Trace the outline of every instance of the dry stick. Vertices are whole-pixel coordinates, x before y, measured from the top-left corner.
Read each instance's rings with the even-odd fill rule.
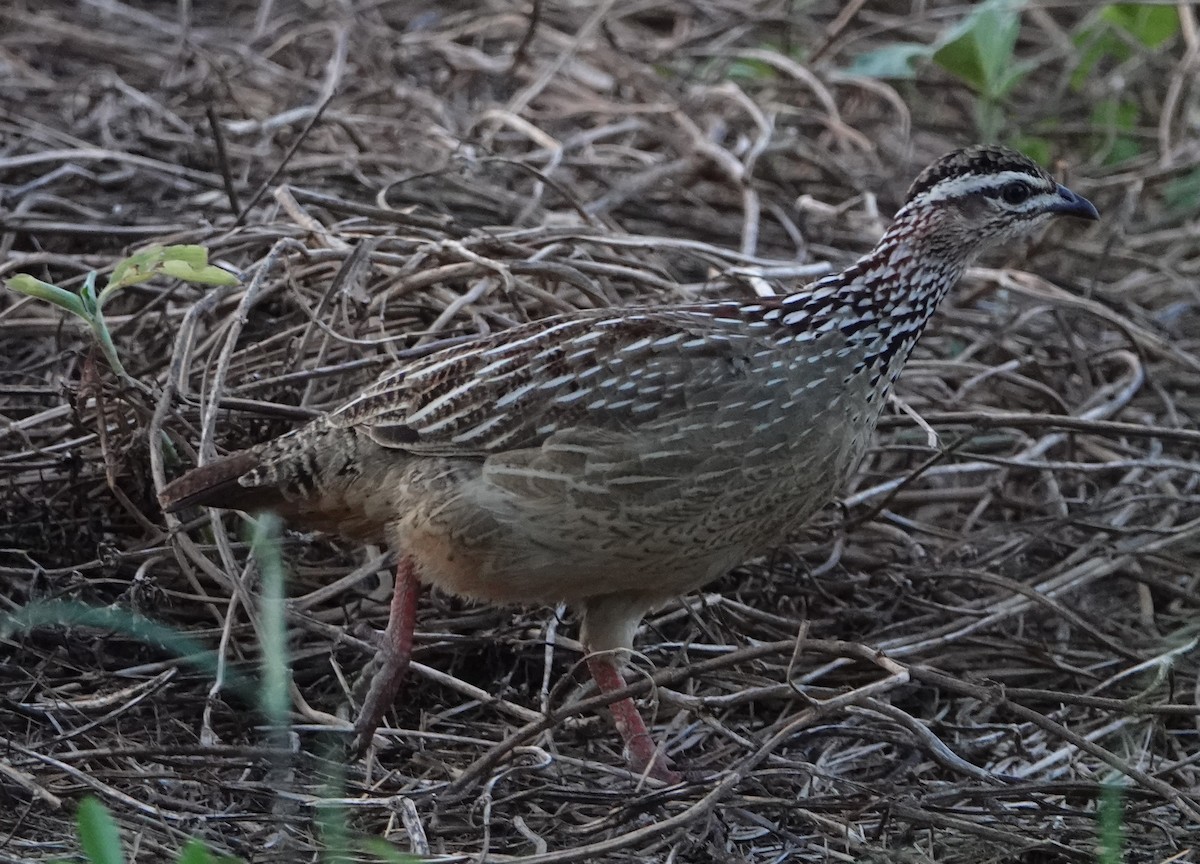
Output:
[[[960,411],[956,412],[924,413],[923,417],[931,426],[968,425],[983,428],[999,428],[1034,429],[1043,427],[1113,437],[1155,438],[1200,446],[1200,431],[1195,430],[1107,420],[1094,420],[1066,415],[1009,412],[1005,413]],[[897,416],[880,418],[879,429],[907,428],[913,425],[910,419]]]
[[[249,212],[258,202],[283,171],[315,126],[332,100],[332,95],[322,101],[274,170],[255,192],[243,209],[239,211],[235,220],[235,225],[242,225]]]
[[[565,49],[545,68],[540,76],[531,84],[517,94],[506,107],[507,111],[518,116],[528,105],[555,77],[561,70],[577,53],[581,44],[589,38],[606,16],[616,0],[605,0],[599,3]]]
[[[888,718],[913,734],[924,747],[933,761],[950,771],[961,773],[990,784],[998,784],[1002,782],[1002,778],[984,768],[975,765],[967,761],[935,735],[931,729],[922,722],[896,706],[881,700],[872,698],[864,700],[863,706],[848,706],[847,713],[862,714],[872,714]]]
[[[1169,703],[1157,705],[1146,704],[1138,697],[1123,699],[1032,688],[1011,687],[1005,686],[1004,693],[1012,698],[1039,699],[1056,703],[1114,711],[1137,715],[1200,717],[1200,704]]]
[[[1172,528],[1174,533],[1166,535],[1161,534],[1168,526],[1159,525],[1154,531],[1142,533],[1115,543],[1118,554],[1100,560],[1088,558],[1043,581],[1035,587],[1036,592],[1049,596],[1054,596],[1095,581],[1130,565],[1138,556],[1166,550],[1177,544],[1192,540],[1200,531],[1200,518]],[[901,657],[936,647],[943,647],[1022,612],[1033,603],[1022,595],[992,604],[990,614],[965,624],[955,624],[941,628],[929,635],[904,637],[885,641],[877,647],[892,657]],[[844,665],[848,661],[841,657],[825,664],[804,677],[804,683],[812,683]],[[1065,563],[1074,562],[1077,556],[1070,556]],[[1080,557],[1086,551],[1081,548]]]
[[[412,799],[403,795],[398,801],[402,823],[409,838],[412,853],[419,856],[430,856],[431,848],[426,836],[417,808]]]
[[[1162,102],[1158,126],[1159,151],[1159,165],[1164,168],[1173,166],[1171,138],[1171,121],[1177,110],[1180,98],[1186,86],[1195,86],[1197,72],[1200,68],[1200,38],[1194,9],[1190,3],[1177,3],[1177,11],[1180,27],[1187,50],[1174,69]]]
[[[199,171],[175,164],[116,150],[96,148],[42,150],[35,153],[0,158],[0,174],[11,174],[13,170],[47,163],[62,162],[114,161],[184,179],[212,188],[219,188],[220,176],[211,173]],[[109,224],[110,231],[118,227]]]
[[[309,311],[307,305],[297,291],[296,302],[309,316],[310,320],[301,338],[295,357],[309,357],[308,344],[313,337],[318,321],[324,326],[323,314],[335,296],[346,295],[348,286],[352,292],[355,286],[361,284],[364,272],[370,270],[370,255],[379,240],[366,238],[352,247],[328,286],[322,293],[315,310]],[[331,340],[343,338],[326,325],[322,329],[323,336],[315,358],[310,363],[319,367],[325,363],[329,353]],[[300,400],[300,405],[309,405],[316,380],[310,377],[306,382]],[[363,306],[367,305],[364,297]]]
[[[600,708],[627,697],[641,696],[655,688],[702,675],[735,663],[784,652],[792,654],[797,640],[789,639],[754,646],[680,668],[667,670],[646,676],[618,690],[588,698],[558,709],[515,731],[466,769],[448,788],[447,794],[452,797],[461,796],[467,787],[501,760],[510,750],[556,725],[564,718]],[[803,647],[820,653],[837,655],[843,658],[858,658],[881,666],[895,674],[904,671],[902,667],[880,652],[865,645],[837,640],[806,639]],[[834,697],[819,704],[824,706],[832,703],[840,697]]]
[[[1131,661],[1140,659],[1137,654],[1122,644],[1114,637],[1107,636],[1067,605],[1027,584],[992,573],[963,571],[964,572],[942,574],[934,578],[947,579],[960,579],[968,581],[990,584],[1003,587],[1013,594],[1023,595],[1034,604],[1040,604],[1056,615],[1075,627],[1084,632],[1119,656]]]
[[[1084,310],[1123,332],[1130,341],[1140,348],[1163,358],[1169,359],[1194,372],[1200,372],[1200,359],[1184,351],[1163,337],[1132,322],[1097,301],[1075,295],[1041,277],[1024,271],[996,270],[984,268],[971,268],[970,275],[995,281],[999,286],[1019,294],[1041,300],[1048,300],[1058,306]]]
[[[591,226],[602,230],[606,227],[602,223],[586,210],[582,202],[565,186],[550,178],[549,172],[553,166],[548,166],[546,170],[539,170],[523,162],[496,156],[492,156],[480,160],[481,164],[485,164],[494,162],[510,166],[533,176],[539,184],[543,184],[551,188],[584,220]],[[562,150],[560,145],[554,152],[561,154]],[[518,224],[526,220],[520,219]]]
[[[151,442],[162,440],[166,418],[176,394],[187,399],[187,370],[190,366],[190,356],[197,321],[210,312],[238,286],[219,286],[202,294],[200,299],[189,309],[179,327],[172,351],[172,357],[167,376],[152,416],[148,432]],[[161,447],[153,445],[150,449],[151,470],[156,489],[160,491],[167,484]]]
[[[541,20],[542,12],[542,0],[532,0],[532,8],[529,18],[528,26],[521,40],[514,51],[511,62],[507,71],[507,76],[512,77],[520,66],[528,60],[528,50],[532,43]]]
[[[175,340],[167,377],[154,410],[149,426],[151,473],[156,490],[160,491],[167,484],[163,461],[163,448],[152,444],[163,440],[166,435],[164,425],[175,395],[186,397],[189,360],[197,322],[238,286],[219,286],[205,293],[186,313]],[[180,521],[177,516],[170,514],[166,516],[168,530],[175,531],[174,551],[181,565],[181,570],[198,595],[207,596],[188,561],[193,562],[202,569],[208,571],[216,584],[228,584],[229,580],[198,551],[186,534],[177,531]],[[219,625],[223,620],[222,611],[215,600],[205,604]]]
[[[213,104],[209,101],[206,105],[206,114],[212,134],[215,151],[225,190],[233,214],[240,213],[241,209],[230,166],[223,133],[220,126],[220,122]]]
[[[245,609],[259,644],[263,644],[257,618],[253,615],[254,605],[245,584],[253,567],[253,556],[249,556],[240,576],[232,581],[233,589],[229,595],[221,622],[220,638],[214,652],[215,658],[212,680],[202,712],[200,739],[202,743],[214,743],[219,740],[212,723],[212,713],[224,688],[230,643],[233,638],[233,624],[239,606]],[[216,540],[228,567],[232,562],[233,554],[224,531],[219,531]]]
[[[238,337],[249,319],[249,312],[258,301],[260,292],[267,277],[273,272],[280,257],[286,251],[298,251],[303,253],[307,249],[299,240],[283,239],[274,244],[246,288],[226,333],[225,344],[219,356],[217,366],[210,384],[210,398],[203,414],[199,452],[202,465],[206,460],[206,456],[215,450],[213,441],[217,417],[221,404],[221,396]]]
[[[447,231],[454,223],[453,216],[432,215],[391,208],[384,205],[374,206],[355,200],[345,199],[329,193],[290,186],[290,193],[298,204],[314,204],[326,209],[337,215],[365,217],[384,226],[397,224],[416,229],[426,229],[432,232]],[[376,196],[376,201],[385,200],[389,187],[385,186]],[[414,176],[407,176],[406,181],[414,180]],[[382,226],[374,224],[376,231]],[[422,178],[427,175],[415,175]]]
[[[502,698],[442,671],[413,660],[410,664],[410,672],[458,693],[483,705],[492,706],[524,723],[528,723],[545,719],[543,714]],[[332,642],[350,645],[367,654],[373,654],[377,649],[373,643],[348,633],[344,626],[321,621],[302,611],[298,610],[295,603],[288,603],[285,613],[290,623],[322,636]],[[339,720],[338,727],[349,733],[353,731],[350,725]],[[380,729],[376,733],[385,737],[394,730]],[[411,730],[399,730],[397,734],[411,734]],[[356,573],[362,573],[364,568],[360,568]]]
[[[652,840],[707,816],[728,793],[795,733],[830,713],[906,683],[910,679],[905,669],[879,654],[872,659],[891,673],[888,677],[824,701],[804,711],[774,734],[753,753],[744,758],[738,766],[726,774],[711,792],[677,815],[601,842],[545,854],[507,858],[508,864],[565,864],[569,862],[597,860],[599,856],[632,846],[646,840]],[[622,698],[625,690],[606,695],[605,701]],[[809,647],[818,644],[818,639],[807,642]],[[786,650],[792,647],[789,639]]]
[[[176,812],[166,808],[160,808],[143,802],[99,780],[90,772],[83,771],[57,758],[26,748],[16,741],[0,735],[0,746],[6,750],[26,757],[32,761],[40,762],[61,772],[102,797],[123,807],[139,813],[154,821],[163,820],[170,822],[192,822],[195,818],[195,814],[189,811]],[[183,840],[187,838],[187,834],[171,826],[169,827]]]
[[[26,793],[35,798],[52,810],[59,810],[62,805],[62,799],[54,795],[37,783],[33,777],[4,762],[0,762],[0,775],[4,776],[23,789]],[[7,837],[3,840],[7,846]]]
[[[1080,587],[1129,566],[1138,556],[1167,549],[1177,544],[1193,541],[1200,532],[1200,517],[1180,526],[1171,526],[1172,534],[1164,535],[1159,532],[1168,526],[1115,542],[1117,554],[1107,556],[1100,560],[1089,558],[1038,583],[1034,588],[1038,593],[1052,597]],[[941,647],[992,626],[1028,609],[1033,603],[1028,598],[1021,596],[1009,598],[993,605],[987,616],[929,637],[913,637],[890,640],[879,646],[891,656],[903,656],[934,647]]]
[[[1200,819],[1200,803],[1169,784],[1149,775],[1121,759],[1117,755],[1070,730],[1061,724],[1036,711],[1007,698],[1004,688],[974,685],[922,665],[913,665],[909,670],[911,677],[976,699],[986,704],[999,706],[1098,758],[1119,772],[1161,796],[1195,819]]]
[[[127,712],[165,687],[168,682],[178,674],[178,666],[171,666],[148,681],[141,681],[112,695],[86,700],[59,700],[51,708],[61,706],[76,711],[96,710],[115,702],[120,702],[103,714],[95,717],[82,725],[72,727],[69,732],[65,732],[48,739],[43,739],[42,745],[47,747],[65,741],[85,736],[92,728],[101,727]]]
[[[349,573],[328,584],[316,589],[301,596],[290,598],[287,604],[288,609],[300,613],[311,607],[339,597],[345,591],[367,577],[383,570],[389,570],[395,567],[394,552],[382,552],[373,556]]]
[[[825,38],[822,42],[808,59],[807,64],[815,67],[832,46],[845,29],[858,14],[866,0],[850,0],[835,19],[826,28]]]
[[[1127,405],[1141,387],[1145,377],[1145,371],[1135,355],[1127,351],[1115,352],[1130,364],[1132,371],[1129,382],[1118,391],[1116,395],[1104,402],[1085,411],[1081,419],[1091,421],[1111,415]],[[846,507],[855,506],[881,494],[891,493],[897,488],[910,482],[908,476],[902,476],[859,491],[842,501]],[[1010,460],[1018,464],[1040,457],[1047,451],[1062,442],[1067,436],[1057,433],[1053,435],[1047,435],[1022,450],[1019,455]],[[977,461],[936,467],[922,466],[919,470],[926,471],[927,476],[962,473],[972,471],[991,470],[992,464]]]
[[[979,824],[968,819],[958,817],[942,812],[935,812],[893,799],[887,799],[881,806],[888,814],[895,814],[907,820],[926,825],[950,828],[985,839],[1006,844],[1006,852],[1016,852],[1033,849],[1052,850],[1065,857],[1088,862],[1096,860],[1091,854],[1078,850],[1052,839],[1043,839],[1032,841],[1015,833]]]

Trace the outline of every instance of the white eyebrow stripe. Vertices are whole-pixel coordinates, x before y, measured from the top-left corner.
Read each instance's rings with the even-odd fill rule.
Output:
[[[1006,183],[1014,181],[1022,181],[1032,185],[1037,193],[1049,191],[1042,188],[1045,181],[1024,171],[1009,170],[990,175],[969,175],[950,178],[940,181],[920,196],[924,201],[941,201],[959,198],[967,194],[978,193],[992,189],[998,189]]]

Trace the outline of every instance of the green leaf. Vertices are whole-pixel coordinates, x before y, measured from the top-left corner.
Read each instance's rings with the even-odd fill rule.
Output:
[[[992,0],[977,6],[962,22],[945,35],[933,56],[934,61],[988,98],[998,98],[1022,76],[1011,76],[1013,54],[1020,28],[1020,14],[1018,4],[1012,0]]]
[[[152,278],[158,266],[163,259],[164,247],[155,245],[139,251],[117,263],[104,290],[105,296],[116,289],[140,283]]]
[[[31,601],[7,613],[0,613],[0,639],[8,638],[14,633],[45,626],[93,627],[123,633],[148,645],[158,646],[179,657],[186,663],[206,675],[214,675],[218,667],[216,655],[197,640],[182,632],[120,609],[109,607],[91,607],[68,601]],[[227,687],[253,706],[258,689],[245,675],[236,670],[226,670]]]
[[[1143,151],[1143,146],[1138,140],[1124,136],[1120,136],[1113,141],[1110,150],[1104,160],[1104,165],[1115,165],[1139,157]]]
[[[199,270],[208,264],[208,253],[205,247],[198,245],[174,245],[163,248],[163,261],[182,261]]]
[[[177,864],[243,864],[241,859],[234,857],[213,855],[201,840],[191,839],[181,852],[177,860]]]
[[[115,821],[105,806],[94,797],[88,796],[81,801],[77,813],[77,825],[81,844],[84,852],[91,864],[124,864],[124,857],[119,834]]]
[[[934,52],[934,48],[914,43],[898,43],[858,55],[851,65],[849,71],[854,74],[885,79],[910,79],[915,77],[915,61],[928,59]]]
[[[1200,212],[1200,168],[1196,168],[1187,174],[1170,181],[1163,190],[1164,203],[1174,214],[1194,214]]]
[[[1044,166],[1049,164],[1051,153],[1051,144],[1048,139],[1038,136],[1017,136],[1008,140],[1010,146],[1024,154],[1037,163]]]
[[[191,283],[222,286],[230,286],[237,285],[239,281],[236,276],[221,268],[209,265],[197,267],[183,260],[164,260],[160,266],[160,271],[169,276]]]
[[[1097,126],[1125,131],[1131,131],[1136,127],[1140,112],[1138,104],[1128,99],[1105,99],[1097,102],[1091,112],[1091,123]]]
[[[1148,4],[1122,3],[1108,5],[1100,13],[1101,19],[1126,31],[1145,47],[1151,49],[1157,48],[1177,34],[1180,27],[1178,13],[1173,5],[1163,4]]]
[[[161,273],[191,283],[221,286],[233,286],[239,284],[237,277],[219,267],[209,266],[207,248],[197,245],[180,244],[165,247],[156,245],[148,247],[124,259],[116,265],[108,282],[98,299],[100,306],[116,291],[148,280]]]
[[[1105,57],[1112,56],[1119,61],[1126,59],[1131,53],[1130,47],[1111,33],[1108,28],[1093,28],[1085,29],[1075,36],[1074,42],[1079,51],[1079,58],[1069,80],[1069,84],[1073,92],[1080,92],[1093,70]]]
[[[282,730],[287,721],[291,703],[289,692],[288,649],[285,619],[286,610],[285,571],[281,558],[279,536],[281,528],[280,520],[274,514],[264,513],[256,520],[251,538],[251,546],[259,567],[262,583],[260,606],[262,653],[262,684],[260,690],[260,707],[268,723],[277,730]],[[286,735],[279,731],[285,740],[275,742],[286,749]]]
[[[1122,848],[1124,844],[1122,789],[1118,783],[1109,781],[1104,784],[1098,812],[1100,846],[1097,861],[1101,864],[1120,864],[1123,860]]]
[[[1001,96],[1007,95],[1019,82],[1037,67],[1037,63],[1031,60],[1014,62],[1008,70],[1002,75],[998,83],[996,95]]]
[[[1101,149],[1106,149],[1103,162],[1107,165],[1118,164],[1141,154],[1142,146],[1138,139],[1129,134],[1137,127],[1141,112],[1141,108],[1137,102],[1127,99],[1105,99],[1100,101],[1093,107],[1090,118],[1091,123],[1098,131],[1103,133],[1104,144]]]
[[[777,71],[771,64],[755,59],[739,59],[731,63],[728,69],[726,77],[734,80],[738,79],[758,81],[771,79],[777,76]]]
[[[214,864],[213,857],[203,843],[197,840],[191,839],[181,852],[178,858],[178,864]]]
[[[6,286],[11,290],[49,302],[86,320],[88,316],[79,295],[38,279],[28,274],[21,273],[11,278],[6,281]]]
[[[417,855],[401,852],[389,843],[379,838],[365,838],[364,847],[382,860],[391,864],[420,864],[427,859]]]
[[[1107,57],[1118,63],[1126,60],[1135,52],[1128,40],[1113,31],[1120,30],[1132,37],[1134,41],[1151,50],[1159,47],[1179,32],[1180,27],[1177,10],[1168,4],[1141,4],[1127,3],[1105,5],[1092,23],[1074,36],[1074,43],[1080,49],[1079,58],[1069,82],[1072,90],[1079,92],[1094,68]]]

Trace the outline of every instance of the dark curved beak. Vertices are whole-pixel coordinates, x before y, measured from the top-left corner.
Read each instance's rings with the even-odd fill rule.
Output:
[[[1077,217],[1094,221],[1099,220],[1099,213],[1093,204],[1088,200],[1078,195],[1060,183],[1057,187],[1058,199],[1045,208],[1050,212]]]

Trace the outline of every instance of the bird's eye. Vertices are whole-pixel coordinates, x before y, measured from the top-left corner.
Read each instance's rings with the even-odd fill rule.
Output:
[[[1005,184],[1001,189],[1000,193],[1004,202],[1011,205],[1017,205],[1022,203],[1028,199],[1032,191],[1029,185],[1021,181],[1012,181]]]

